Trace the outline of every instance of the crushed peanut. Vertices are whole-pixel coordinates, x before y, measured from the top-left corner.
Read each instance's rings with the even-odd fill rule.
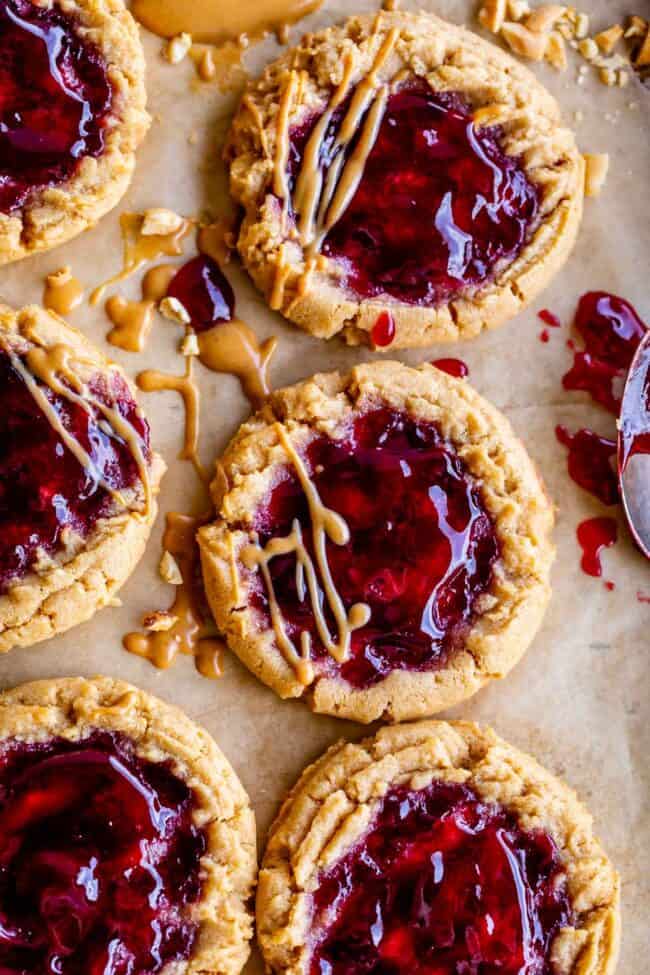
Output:
[[[583,38],[578,45],[578,49],[581,55],[588,61],[593,61],[599,54],[599,48],[595,41],[591,38]]]
[[[159,566],[159,571],[160,575],[165,582],[177,586],[182,585],[183,581],[182,575],[180,569],[176,560],[170,551],[165,550],[161,558]]]
[[[165,318],[176,323],[185,325],[190,323],[191,318],[185,307],[177,298],[167,296],[159,303],[159,311]]]
[[[174,233],[180,229],[184,222],[182,217],[176,213],[166,208],[152,208],[144,211],[141,232],[142,236],[165,236]]]
[[[577,17],[575,25],[575,37],[579,40],[584,38],[588,35],[589,27],[589,18],[585,13],[580,13]]]
[[[175,65],[181,62],[188,54],[192,46],[192,38],[190,34],[186,33],[182,33],[170,39],[164,49],[164,55],[169,63]]]
[[[478,12],[478,21],[488,30],[495,34],[499,33],[506,18],[506,0],[487,0]]]
[[[558,71],[562,71],[566,70],[568,64],[566,52],[566,48],[563,37],[557,32],[553,31],[548,38],[545,54],[545,60]]]
[[[630,39],[640,37],[644,37],[648,30],[648,25],[644,18],[637,15],[632,15],[629,19],[624,35],[625,39]]]
[[[555,24],[565,13],[565,7],[555,4],[544,4],[533,10],[525,19],[525,26],[530,30],[537,33],[547,33],[553,28]]]
[[[599,70],[599,78],[602,83],[611,88],[617,84],[617,78],[616,71],[611,68],[601,67]]]
[[[650,27],[646,33],[644,40],[634,60],[634,65],[638,68],[650,65]]]
[[[501,31],[501,35],[509,46],[515,53],[534,61],[540,61],[544,58],[548,37],[543,34],[535,33],[523,25],[515,22],[505,22]]]
[[[200,351],[197,336],[195,332],[191,332],[183,338],[180,344],[180,350],[182,355],[187,356],[198,356]]]
[[[143,627],[147,630],[153,632],[162,632],[170,630],[178,620],[177,616],[166,611],[156,611],[144,616],[143,621]]]
[[[609,154],[596,154],[584,153],[585,167],[585,195],[588,197],[595,197],[599,195],[603,188],[607,177],[609,166]]]
[[[527,0],[507,0],[507,9],[509,18],[514,21],[519,21],[530,12],[530,7]]]
[[[594,40],[600,50],[604,54],[610,54],[623,36],[623,27],[619,24],[615,24],[600,32],[594,36]]]

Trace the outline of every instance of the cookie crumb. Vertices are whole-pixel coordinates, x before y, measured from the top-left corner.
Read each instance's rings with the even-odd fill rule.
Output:
[[[161,314],[168,320],[176,323],[185,325],[191,323],[191,317],[182,303],[177,298],[167,296],[163,299],[158,306]]]
[[[200,351],[198,340],[196,333],[192,331],[183,338],[180,345],[180,350],[183,356],[198,356]]]
[[[598,47],[603,54],[610,54],[623,36],[623,27],[619,24],[615,24],[597,34],[593,38]]]
[[[165,57],[169,63],[175,65],[183,61],[189,52],[192,46],[192,38],[190,34],[184,32],[168,40],[163,52]]]
[[[548,33],[565,13],[565,7],[555,4],[544,4],[534,9],[526,16],[525,25],[528,29],[536,33]]]
[[[544,57],[548,39],[544,34],[535,33],[520,23],[507,21],[502,25],[501,35],[513,52],[532,61],[541,61]]]
[[[609,154],[598,154],[584,153],[585,167],[585,195],[588,197],[596,197],[601,193],[607,177],[609,166]]]
[[[506,0],[487,0],[480,9],[477,16],[480,23],[488,30],[494,34],[499,33],[506,18]]]
[[[170,630],[177,623],[178,617],[166,611],[155,611],[144,616],[142,624],[145,629],[151,632],[164,632]]]
[[[144,211],[142,224],[140,233],[144,236],[165,236],[175,233],[182,227],[184,220],[180,215],[166,208],[152,208]]]
[[[178,586],[183,584],[183,579],[180,569],[176,560],[170,551],[165,550],[161,558],[159,565],[159,574],[164,581],[172,585]]]

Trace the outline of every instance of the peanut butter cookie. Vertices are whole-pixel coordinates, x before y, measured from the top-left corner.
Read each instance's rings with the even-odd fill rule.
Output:
[[[3,0],[0,7],[0,264],[57,246],[92,226],[118,203],[129,185],[135,165],[135,153],[150,125],[146,111],[145,60],[136,23],[121,0]]]
[[[135,400],[135,392],[122,370],[103,356],[84,336],[54,314],[34,305],[17,312],[0,305],[0,652],[46,639],[90,618],[98,608],[106,606],[139,562],[157,512],[155,497],[165,464],[150,448],[148,423]]]
[[[416,369],[394,362],[361,365],[347,375],[323,374],[271,395],[264,408],[243,425],[227,448],[212,487],[217,519],[198,533],[207,596],[218,625],[243,663],[282,697],[304,697],[315,711],[367,722],[380,718],[396,720],[428,715],[470,696],[492,679],[505,675],[520,658],[538,630],[550,595],[553,511],[533,464],[505,418],[466,383],[427,365]]]
[[[307,36],[248,87],[235,117],[227,148],[232,194],[245,211],[237,245],[243,262],[270,305],[305,330],[325,339],[340,334],[349,343],[401,349],[470,337],[506,321],[532,301],[564,263],[574,243],[582,212],[584,167],[571,132],[562,126],[558,105],[534,76],[506,53],[470,32],[426,13],[383,12],[376,16],[353,17],[344,24]]]
[[[268,972],[274,975],[378,975],[387,971],[399,975],[456,975],[474,973],[516,975],[612,975],[616,965],[620,936],[619,877],[592,832],[592,819],[571,790],[533,760],[486,729],[469,723],[422,722],[382,729],[376,737],[356,744],[340,742],[303,773],[272,827],[261,870],[257,901],[257,929]]]
[[[4,972],[113,973],[199,975],[238,975],[248,957],[252,926],[248,904],[256,874],[255,823],[249,800],[234,771],[211,737],[180,711],[126,683],[106,678],[69,678],[28,683],[0,695],[0,849],[2,856],[0,966]]]

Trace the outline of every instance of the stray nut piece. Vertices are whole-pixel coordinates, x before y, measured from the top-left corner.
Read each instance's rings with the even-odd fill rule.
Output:
[[[648,29],[648,24],[643,18],[637,15],[633,15],[628,19],[628,23],[624,35],[626,39],[645,36]]]
[[[508,0],[507,4],[508,14],[509,18],[513,21],[519,21],[530,12],[530,7],[527,0]]]
[[[181,571],[176,560],[169,550],[165,550],[161,558],[159,566],[159,571],[160,575],[164,581],[172,585],[178,586],[183,584],[183,579]]]
[[[525,19],[525,26],[530,30],[536,33],[546,33],[550,31],[558,20],[564,15],[566,8],[563,6],[555,4],[545,4],[533,10]]]
[[[644,67],[650,64],[650,26],[647,30],[644,40],[634,60],[634,64],[636,68]]]
[[[596,154],[584,153],[585,167],[585,195],[588,197],[595,197],[599,195],[603,188],[607,177],[609,166],[609,154]]]
[[[554,30],[549,36],[545,53],[545,60],[558,71],[565,71],[568,65],[565,42],[561,34]]]
[[[495,34],[499,33],[506,18],[506,0],[487,0],[478,12],[478,21],[487,29]]]
[[[533,32],[523,25],[515,22],[505,22],[501,31],[501,35],[512,50],[519,55],[533,61],[541,61],[544,57],[548,39],[547,35]]]
[[[578,49],[581,55],[588,61],[594,60],[599,54],[599,49],[595,40],[591,38],[583,38],[578,45]]]
[[[186,325],[191,322],[191,318],[185,307],[177,298],[167,296],[163,299],[158,306],[161,314],[168,320],[179,324]]]
[[[610,54],[623,36],[623,27],[619,24],[615,24],[595,35],[594,40],[600,50],[604,54]]]
[[[184,32],[172,38],[167,44],[164,51],[165,56],[169,63],[174,65],[180,63],[188,54],[192,46],[192,38],[190,34]]]
[[[198,340],[196,333],[192,331],[183,338],[180,344],[180,350],[183,356],[199,356],[200,350]]]
[[[71,267],[67,265],[60,269],[47,275],[46,280],[47,284],[56,288],[64,285],[71,281],[73,277]]]
[[[140,233],[144,236],[165,236],[177,232],[182,226],[185,219],[178,214],[166,208],[152,208],[144,211],[142,224]]]
[[[164,632],[170,630],[178,620],[177,616],[166,611],[156,611],[144,616],[143,621],[143,627],[150,632]]]

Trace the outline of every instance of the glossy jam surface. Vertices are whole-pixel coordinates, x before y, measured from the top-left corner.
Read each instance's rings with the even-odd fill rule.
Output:
[[[432,364],[437,368],[456,378],[466,378],[469,374],[469,369],[466,363],[462,360],[454,358],[443,358],[432,361]]]
[[[309,975],[553,975],[549,949],[558,930],[572,920],[559,852],[545,832],[525,833],[504,809],[483,803],[468,787],[436,781],[420,793],[399,789],[387,795],[366,837],[323,877],[313,899],[314,940]]]
[[[386,409],[379,409],[358,417],[344,439],[336,441],[323,437],[311,442],[304,459],[323,503],[344,517],[350,531],[350,541],[344,545],[327,544],[327,556],[333,580],[346,608],[360,601],[371,609],[370,621],[352,634],[350,658],[339,666],[324,651],[317,632],[310,599],[298,598],[295,555],[276,557],[269,564],[274,589],[289,633],[299,645],[302,630],[312,634],[317,673],[336,673],[356,687],[368,686],[397,669],[424,670],[441,666],[462,644],[476,614],[479,597],[489,589],[499,549],[495,529],[476,487],[453,448],[443,439],[435,426],[418,422]],[[255,525],[263,545],[271,538],[289,534],[294,517],[300,520],[308,547],[312,545],[307,499],[290,467],[273,491],[266,507],[258,511]],[[258,607],[268,614],[266,591],[261,584],[255,595]]]
[[[0,534],[0,593],[25,574],[41,554],[54,555],[65,541],[65,530],[85,539],[100,518],[114,512],[116,502],[99,481],[99,476],[116,491],[137,485],[139,472],[128,446],[104,425],[100,427],[98,417],[48,390],[46,394],[62,423],[92,458],[95,470],[85,470],[61,439],[37,404],[7,355],[0,350]],[[148,454],[149,430],[124,381],[118,374],[112,374],[110,389],[105,378],[99,375],[91,384],[93,394],[105,404],[117,410],[139,434]]]
[[[392,343],[395,337],[396,327],[394,318],[390,312],[384,311],[378,317],[371,331],[371,339],[374,346],[381,347],[387,347]]]
[[[74,21],[67,17],[58,6],[37,5],[29,0],[3,0],[0,4],[0,211],[8,213],[22,206],[34,191],[59,184],[72,176],[81,158],[88,156],[97,157],[103,152],[105,131],[113,100],[113,91],[108,78],[106,63],[98,50],[77,36]]]
[[[235,298],[231,286],[215,261],[208,256],[200,255],[182,266],[171,281],[166,294],[180,301],[190,316],[192,328],[197,332],[206,331],[218,323],[231,320],[234,314]]]
[[[137,758],[128,739],[97,733],[79,743],[56,739],[43,744],[7,743],[0,752],[0,972],[7,975],[152,975],[169,963],[189,957],[196,935],[195,925],[188,920],[186,908],[200,897],[199,861],[205,849],[205,835],[192,824],[193,795],[165,764],[153,764]]]
[[[568,448],[568,470],[571,477],[577,484],[607,505],[615,505],[620,499],[619,485],[615,464],[617,449],[616,441],[601,437],[589,429],[581,429],[572,435],[566,427],[560,425],[555,429],[558,441]]]
[[[427,85],[420,83],[403,87],[390,96],[377,139],[368,158],[362,180],[344,215],[328,234],[322,248],[324,254],[340,261],[345,270],[347,287],[362,299],[386,294],[402,302],[434,306],[489,280],[499,262],[510,262],[519,254],[538,217],[538,191],[528,179],[519,161],[506,155],[500,148],[498,128],[474,129],[471,109],[458,93],[434,93]],[[295,178],[308,137],[317,119],[292,132],[290,175]],[[331,166],[336,152],[335,140],[346,106],[333,115],[320,160],[323,170]],[[348,150],[354,153],[355,139]]]
[[[637,348],[646,332],[646,326],[630,303],[619,297],[603,292],[589,292],[581,297],[575,317],[575,325],[584,343],[584,349],[575,352],[573,367],[563,378],[564,388],[568,390],[582,390],[588,392],[593,399],[614,414],[618,415],[626,372],[629,368]]]
[[[618,537],[617,522],[611,517],[596,517],[582,522],[577,529],[577,538],[582,551],[581,567],[585,573],[591,576],[598,577],[602,575],[601,553],[603,549],[614,545]]]

